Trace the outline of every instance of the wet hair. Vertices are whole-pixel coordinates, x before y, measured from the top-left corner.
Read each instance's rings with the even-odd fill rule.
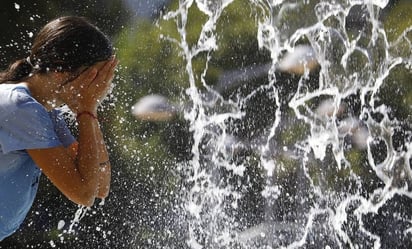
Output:
[[[82,17],[70,16],[64,16],[56,19],[50,22],[43,27],[34,39],[31,51],[30,56],[24,59],[18,60],[10,65],[8,69],[0,74],[0,83],[7,82],[18,82],[35,73],[45,73],[49,71],[60,72],[72,72],[83,66],[91,66],[97,62],[109,59],[113,53],[113,49],[110,41],[98,28]]]

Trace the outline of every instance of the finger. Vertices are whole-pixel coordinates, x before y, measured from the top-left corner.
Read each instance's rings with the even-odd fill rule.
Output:
[[[107,91],[110,89],[110,88],[115,75],[115,69],[117,65],[118,61],[116,60],[114,60],[107,72],[105,79],[103,80],[103,84],[106,92]]]
[[[115,70],[118,63],[118,60],[117,59],[113,61],[110,68],[109,69],[107,74],[106,81],[107,81],[111,82],[113,79],[115,74]]]
[[[115,58],[113,59],[115,60],[113,60],[110,68],[109,69],[108,75],[110,80],[112,80],[114,76],[116,67],[117,67],[119,61]]]
[[[105,97],[109,91],[110,90],[112,81],[114,77],[114,72],[118,62],[118,60],[114,59],[110,59],[109,63],[105,64],[105,68],[102,69],[99,73],[101,77],[102,78],[96,79],[96,91],[100,93],[98,99],[101,99]]]
[[[114,56],[110,57],[109,59],[95,63],[95,64],[91,66],[94,67],[100,71],[102,70],[106,70],[104,68],[106,67],[108,63],[112,62],[115,58]]]
[[[117,62],[115,62],[117,61],[112,59],[108,61],[107,60],[103,67],[99,70],[98,74],[94,80],[96,83],[97,84],[103,84],[108,83],[109,80],[114,72],[115,67]]]
[[[100,71],[104,73],[102,74],[110,74],[113,70],[117,63],[117,61],[113,56],[111,59],[107,61],[101,69]]]
[[[89,84],[94,81],[98,73],[98,70],[95,68],[92,67],[88,68],[76,78],[67,85],[71,88],[68,89],[79,89],[84,87],[88,87]]]
[[[81,77],[85,77],[83,78],[81,78],[81,80],[85,80],[87,82],[92,81],[96,78],[98,74],[98,70],[96,69],[97,68],[91,67],[85,71],[85,73],[80,75]]]
[[[82,74],[81,77],[78,77],[78,86],[80,89],[84,88],[88,88],[92,85],[93,85],[99,74],[99,72],[96,68],[92,67],[87,70],[86,70],[85,74]]]

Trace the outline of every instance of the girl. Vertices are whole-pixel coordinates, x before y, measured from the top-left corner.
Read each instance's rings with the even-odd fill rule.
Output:
[[[81,17],[62,17],[52,21],[43,27],[35,38],[29,57],[15,62],[4,72],[0,76],[0,241],[14,232],[22,223],[32,204],[37,191],[40,173],[44,173],[59,190],[72,201],[80,205],[91,206],[96,198],[104,198],[108,195],[110,182],[110,162],[97,117],[97,109],[100,102],[107,94],[110,87],[117,61],[114,57],[111,43],[101,31]],[[79,134],[77,142],[69,131],[63,118],[58,110],[53,108],[65,103],[77,116]]]

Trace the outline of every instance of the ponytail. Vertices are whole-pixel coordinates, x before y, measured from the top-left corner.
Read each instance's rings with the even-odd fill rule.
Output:
[[[29,76],[32,72],[34,68],[32,64],[30,63],[30,59],[28,58],[26,59],[22,59],[17,61],[10,65],[8,69],[7,70],[0,73],[0,83],[9,82],[17,82],[22,80]]]
[[[82,17],[67,16],[55,19],[44,26],[37,35],[30,50],[30,56],[26,59],[19,60],[10,65],[6,71],[0,73],[0,83],[9,82],[18,82],[23,80],[32,74],[39,73],[46,73],[50,71],[57,72],[73,72],[83,66],[89,67],[97,62],[107,60],[113,55],[113,48],[108,38],[95,26]]]

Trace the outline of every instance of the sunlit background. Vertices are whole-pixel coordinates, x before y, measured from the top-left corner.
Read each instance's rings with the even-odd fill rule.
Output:
[[[206,36],[215,38],[217,47],[208,47],[188,60],[184,44],[192,48],[200,44],[199,35],[211,19],[199,8],[208,1],[195,1],[188,11],[187,24],[175,16],[182,16],[185,1],[147,0],[12,0],[1,0],[0,5],[0,68],[5,69],[9,63],[28,56],[33,35],[51,19],[64,15],[84,15],[104,31],[113,41],[120,63],[112,92],[99,110],[102,128],[109,148],[113,172],[112,188],[109,198],[86,211],[80,221],[75,220],[76,212],[85,211],[69,201],[43,176],[37,198],[25,222],[15,234],[0,243],[0,248],[214,248],[412,248],[412,179],[410,173],[412,146],[412,60],[411,54],[412,4],[410,0],[388,1],[362,1],[377,3],[349,8],[344,23],[346,39],[373,50],[371,66],[366,66],[362,51],[348,59],[347,71],[359,72],[359,78],[370,76],[366,71],[374,72],[387,53],[405,59],[389,71],[383,83],[372,96],[362,96],[362,89],[349,94],[340,66],[329,64],[336,78],[324,80],[348,95],[333,99],[318,96],[293,109],[291,104],[297,91],[310,92],[319,87],[319,78],[326,64],[315,60],[342,57],[345,53],[332,35],[326,37],[324,43],[311,37],[296,39],[292,62],[277,60],[289,56],[286,51],[268,50],[270,46],[281,46],[275,42],[271,44],[258,35],[258,25],[264,14],[272,15],[280,9],[264,9],[267,3],[283,2],[285,21],[278,24],[279,41],[284,41],[300,27],[305,28],[315,24],[320,11],[316,3],[326,1],[264,1],[252,0],[216,1],[222,12]],[[372,108],[376,119],[390,118],[390,148],[403,155],[404,161],[395,163],[386,177],[381,178],[373,166],[386,160],[385,138],[367,141],[370,129],[363,114],[366,107]],[[323,140],[322,131],[312,140],[306,138],[330,119],[337,123],[336,138],[342,145],[341,152]],[[374,30],[371,13],[375,14],[390,44],[396,44],[385,51],[380,50],[382,41],[374,46],[368,44],[370,31]],[[398,189],[387,201],[363,211],[363,201],[370,200],[391,188]],[[372,98],[388,107],[388,113],[361,102]],[[322,23],[341,31],[342,25],[336,17]],[[197,130],[195,121],[204,114],[210,123]],[[324,151],[307,149],[312,141],[326,144]],[[305,118],[310,116],[322,117],[311,127]],[[197,88],[201,101],[201,109],[193,96],[193,87]],[[293,68],[287,63],[298,64],[305,58],[305,66]],[[68,114],[67,120],[76,134],[72,118]],[[329,44],[333,47],[330,51],[321,50]],[[333,3],[357,2],[342,0]],[[227,194],[218,191],[232,191]]]

